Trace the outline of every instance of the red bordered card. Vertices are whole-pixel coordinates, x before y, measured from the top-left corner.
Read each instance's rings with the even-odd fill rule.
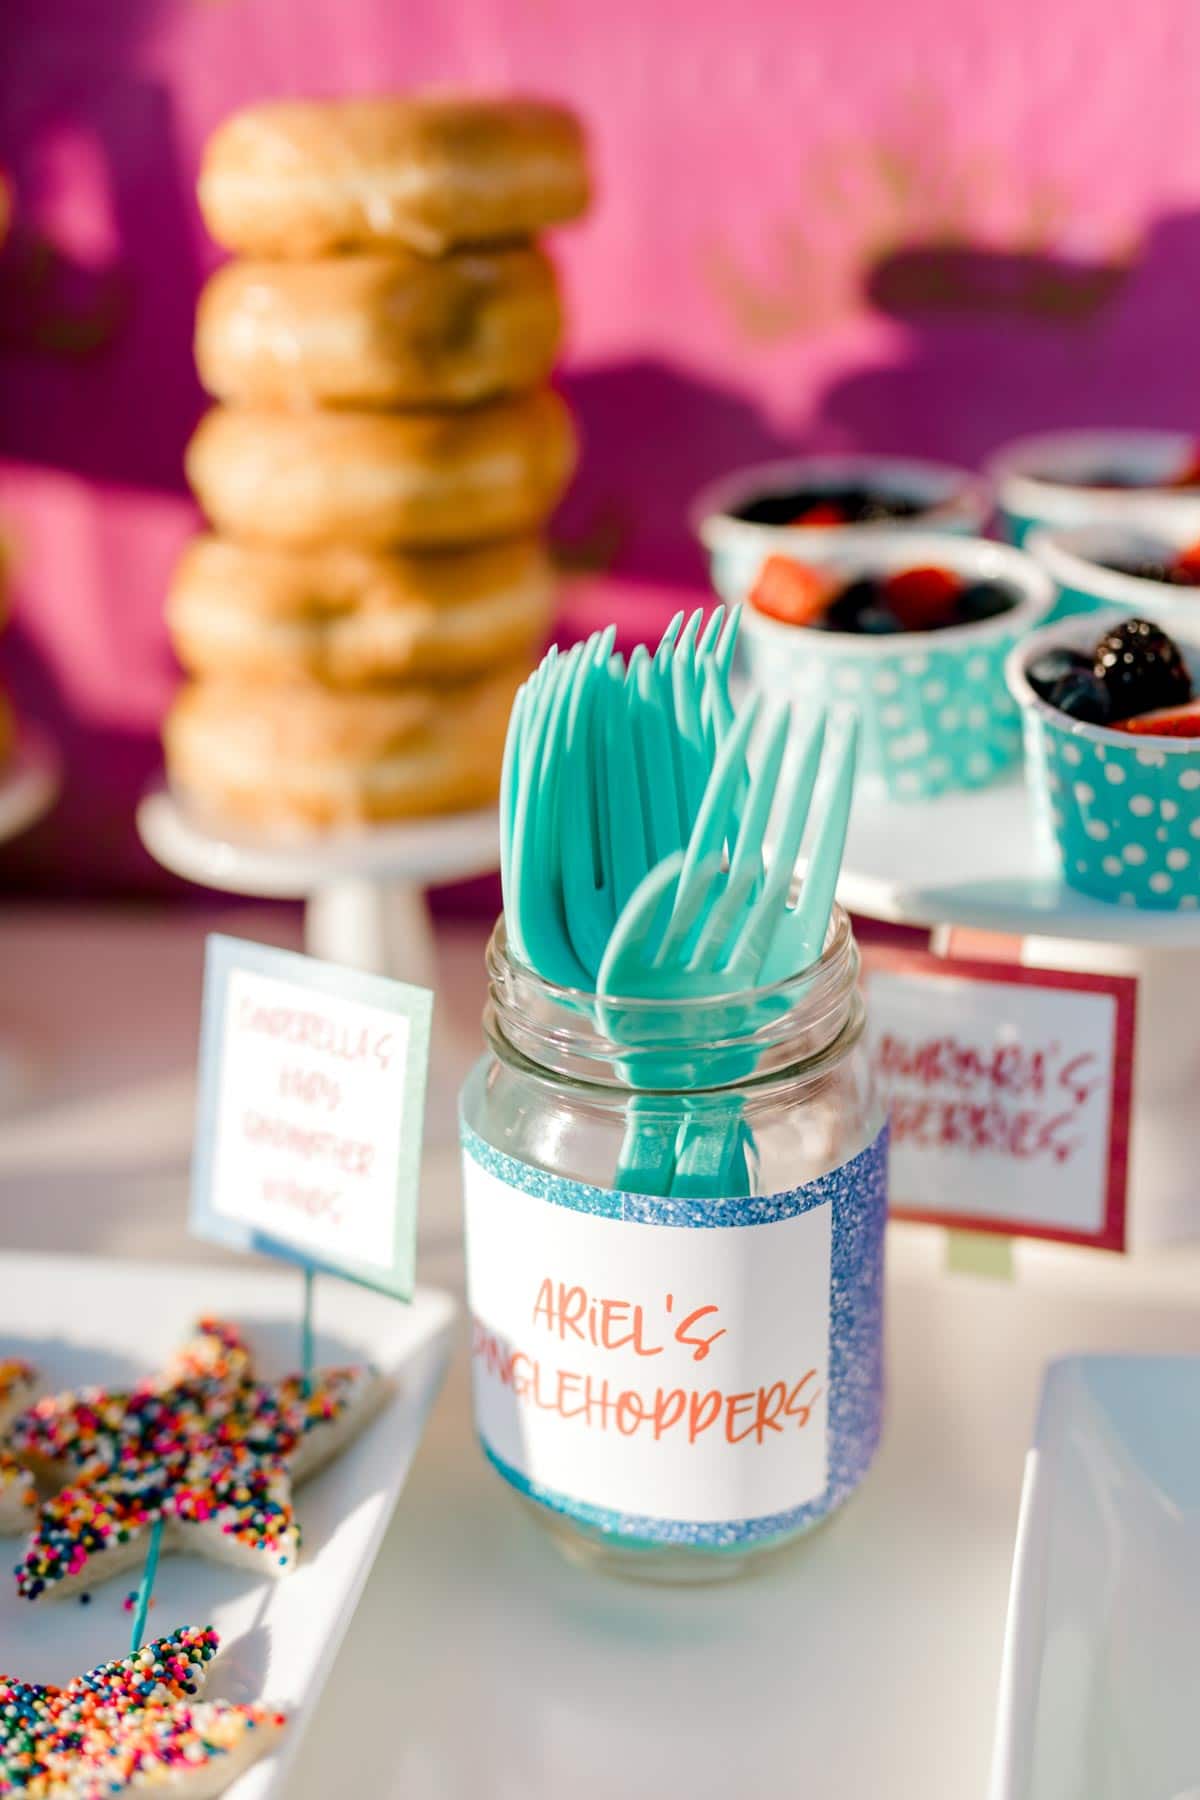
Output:
[[[978,942],[982,955],[969,958],[868,944],[863,951],[872,1060],[892,1118],[891,1188],[893,1216],[955,1228],[1056,1240],[1122,1251],[1126,1241],[1126,1190],[1137,985],[1134,977],[1038,968],[990,959],[1000,945]]]

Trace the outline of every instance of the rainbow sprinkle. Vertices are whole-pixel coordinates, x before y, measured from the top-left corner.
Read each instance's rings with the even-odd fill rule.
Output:
[[[25,1530],[29,1522],[28,1508],[35,1504],[34,1480],[0,1441],[0,1533],[15,1533]],[[34,1371],[31,1365],[18,1359],[0,1359],[0,1436],[27,1403],[33,1391]]]
[[[161,1517],[165,1522],[164,1548],[190,1548],[282,1573],[295,1563],[301,1537],[290,1494],[297,1463],[324,1459],[309,1435],[362,1408],[376,1377],[363,1367],[317,1371],[308,1383],[299,1374],[272,1384],[253,1380],[249,1352],[236,1326],[205,1318],[163,1374],[124,1393],[90,1387],[39,1401],[18,1419],[11,1433],[16,1456],[70,1483],[38,1507],[34,1535],[16,1572],[19,1594],[29,1599],[90,1585],[138,1561],[139,1541]]]
[[[270,1746],[285,1722],[285,1714],[260,1706],[212,1702],[193,1703],[220,1642],[213,1629],[188,1627],[148,1644],[127,1658],[98,1667],[62,1688],[24,1683],[0,1675],[0,1796],[19,1795],[28,1800],[104,1800],[140,1789],[167,1786],[184,1795],[193,1782],[207,1794],[217,1793],[212,1765],[218,1757],[230,1757],[226,1782]]]

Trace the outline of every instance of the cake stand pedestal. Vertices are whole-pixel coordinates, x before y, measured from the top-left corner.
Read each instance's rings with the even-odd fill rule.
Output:
[[[499,830],[497,809],[335,833],[317,838],[272,838],[237,833],[183,805],[167,787],[149,791],[138,806],[137,823],[142,842],[160,864],[193,882],[239,895],[305,901],[305,949],[316,956],[427,986],[433,982],[433,939],[426,888],[489,873],[499,867]]]
[[[846,908],[880,920],[933,929],[936,950],[947,926],[1019,935],[1023,940],[1020,961],[1027,966],[1089,970],[1137,976],[1138,984],[1129,1175],[1128,1243],[1131,1249],[1200,1235],[1200,1111],[1196,1098],[1200,1076],[1200,911],[1150,911],[1111,905],[1069,888],[1061,879],[1054,851],[1036,832],[1023,781],[1017,778],[990,788],[915,804],[887,803],[866,788],[855,801],[838,894]]]
[[[13,759],[0,772],[0,843],[21,834],[47,813],[57,797],[60,787],[60,763],[58,753],[42,733],[23,727]]]
[[[38,822],[52,807],[60,790],[61,770],[58,752],[42,732],[23,726],[15,754],[0,775],[0,842],[11,840]],[[33,1081],[33,1061],[20,1045],[0,1034],[0,1115],[6,1114],[28,1093]]]

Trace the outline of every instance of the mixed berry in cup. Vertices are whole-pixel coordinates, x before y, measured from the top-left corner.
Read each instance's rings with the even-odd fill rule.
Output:
[[[1112,556],[1101,565],[1115,573],[1139,580],[1147,580],[1182,587],[1200,587],[1200,543],[1192,543],[1175,552],[1168,551],[1159,556],[1127,557]]]
[[[1064,528],[1139,518],[1152,508],[1168,513],[1195,513],[1200,505],[1200,441],[1190,433],[1158,430],[1078,430],[1046,434],[1015,441],[990,460],[987,471],[996,489],[999,522],[1008,540],[1021,545],[1039,527]]]
[[[1038,833],[1055,848],[1066,885],[1118,906],[1180,911],[1200,909],[1200,702],[1196,699],[1200,659],[1148,618],[1114,616],[1109,623],[1092,616],[1069,618],[1034,633],[1010,655],[1006,677],[1022,716],[1031,802]]]
[[[693,527],[709,554],[712,583],[726,603],[743,603],[766,557],[774,552],[803,558],[852,541],[867,542],[882,533],[903,529],[963,536],[982,529],[992,504],[984,482],[966,470],[918,459],[848,454],[807,457],[738,470],[709,485],[697,498],[692,509]]]
[[[1113,610],[1152,621],[1183,645],[1200,645],[1200,495],[1186,508],[1164,513],[1158,508],[1135,520],[1116,520],[1064,528],[1041,528],[1029,538],[1030,554],[1049,572],[1059,589],[1054,618]]]
[[[749,596],[751,608],[782,622],[826,631],[875,636],[938,631],[982,622],[1009,613],[1019,602],[1021,595],[1012,583],[1000,578],[977,577],[935,562],[858,575],[848,580],[833,570],[812,566],[787,555],[774,555],[767,559]]]
[[[1072,719],[1142,736],[1200,737],[1200,701],[1196,697],[1192,674],[1181,649],[1162,629],[1150,621],[1136,618],[1123,621],[1102,634],[1092,648],[1061,645],[1046,650],[1027,665],[1024,675],[1036,695]]]
[[[733,517],[742,521],[769,525],[815,527],[885,524],[918,517],[931,509],[918,498],[899,492],[890,492],[862,483],[819,483],[805,488],[788,487],[749,498],[733,511]]]
[[[1005,659],[1015,643],[1049,613],[1054,589],[1047,573],[1022,552],[985,540],[898,527],[817,545],[794,534],[787,548],[767,551],[749,585],[740,638],[741,666],[753,687],[804,709],[844,701],[857,709],[861,724],[859,768],[864,791],[876,786],[892,801],[924,801],[946,793],[982,787],[1009,771],[1021,755],[1021,721],[1004,679]]]
[[[1079,486],[1097,490],[1130,491],[1152,489],[1200,489],[1200,444],[1193,440],[1175,460],[1158,470],[1125,466],[1116,461],[1106,461],[1102,456],[1094,467],[1073,475],[1061,472],[1052,466],[1040,471],[1034,471],[1036,478],[1053,484]]]

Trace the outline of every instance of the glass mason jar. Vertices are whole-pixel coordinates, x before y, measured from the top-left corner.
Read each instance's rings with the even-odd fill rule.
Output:
[[[461,1104],[476,1424],[486,1455],[574,1558],[656,1580],[704,1580],[741,1571],[754,1557],[800,1536],[841,1504],[864,1477],[878,1442],[882,1403],[882,1292],[887,1136],[866,1053],[858,952],[848,918],[836,908],[822,957],[801,977],[741,995],[676,1001],[606,1000],[550,985],[509,955],[502,919],[488,944],[487,1052],[465,1082]]]

